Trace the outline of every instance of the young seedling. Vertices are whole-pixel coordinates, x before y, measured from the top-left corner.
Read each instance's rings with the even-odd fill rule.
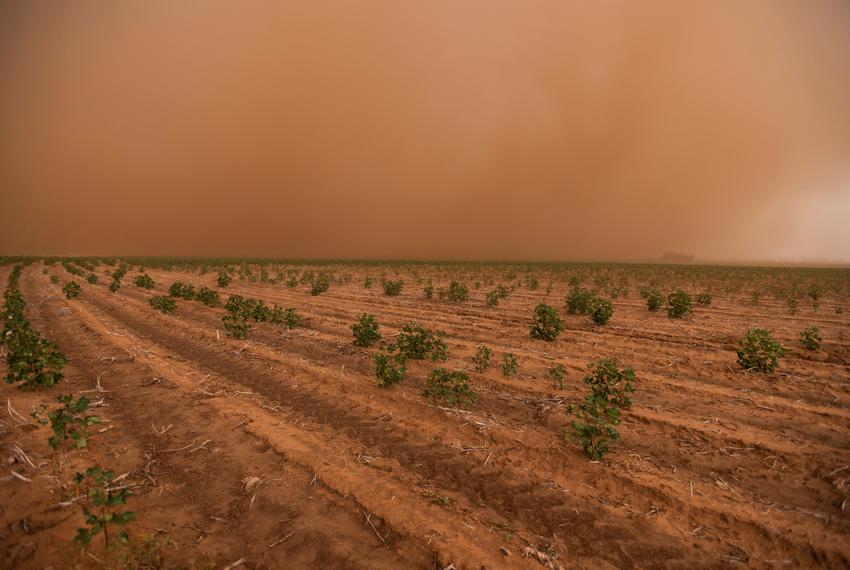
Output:
[[[518,370],[518,359],[513,353],[507,352],[503,354],[503,362],[501,366],[501,371],[504,377],[507,379],[511,376],[516,374]]]
[[[562,323],[556,309],[548,305],[541,303],[536,306],[533,313],[530,334],[532,338],[551,342],[557,339],[562,329]]]
[[[216,282],[219,288],[224,288],[228,287],[231,283],[232,279],[230,275],[225,271],[219,271]]]
[[[364,279],[364,288],[369,289],[372,287],[374,281],[372,277],[367,275]]]
[[[631,405],[630,394],[634,392],[635,371],[628,367],[620,369],[615,359],[604,359],[590,364],[588,374],[583,381],[590,386],[591,392],[576,406],[571,404],[567,411],[577,417],[572,423],[574,437],[581,441],[583,452],[592,460],[600,460],[609,450],[609,443],[618,440],[620,435],[616,428],[621,420],[621,409],[628,409]]]
[[[778,359],[785,355],[785,349],[770,335],[769,331],[759,328],[749,329],[744,337],[740,339],[740,347],[738,351],[738,362],[740,366],[748,370],[764,373],[774,372],[778,364]]]
[[[58,284],[60,280],[59,281],[59,277],[55,275],[51,275],[50,280],[51,283],[54,284]]]
[[[93,273],[91,273],[86,277],[86,281],[90,284],[94,285],[97,284],[98,280],[98,276]]]
[[[807,350],[814,351],[819,350],[822,342],[822,338],[817,327],[809,327],[800,332],[800,342]]]
[[[55,385],[65,377],[62,370],[69,360],[58,348],[56,344],[44,338],[37,332],[30,327],[28,321],[6,321],[4,328],[5,332],[4,336],[6,348],[7,374],[6,381],[11,384],[20,382],[19,386],[20,390],[34,390],[40,388],[49,388]]]
[[[561,389],[564,389],[564,381],[566,377],[567,372],[567,368],[563,364],[557,363],[548,369],[547,375],[553,382],[553,387]]]
[[[131,494],[126,488],[116,488],[112,486],[115,478],[114,471],[95,466],[87,469],[85,473],[77,473],[74,480],[78,488],[86,491],[86,500],[83,504],[83,513],[85,517],[85,526],[78,528],[75,540],[84,548],[89,545],[96,535],[103,532],[105,548],[109,549],[109,529],[118,526],[123,527],[136,519],[135,513],[130,511],[118,512],[112,509],[116,507],[125,505]],[[119,543],[127,543],[129,539],[127,531],[122,529],[116,536]]]
[[[354,346],[369,347],[381,339],[378,321],[374,315],[364,313],[360,317],[351,327],[353,334],[355,338],[353,342]]]
[[[430,280],[430,278],[428,282],[425,286],[423,290],[423,294],[424,298],[429,299],[429,300],[433,298],[434,291],[434,287]]]
[[[47,418],[42,418],[42,414],[47,410],[47,406],[42,406],[31,415],[44,425],[49,423],[53,434],[47,442],[53,449],[57,449],[65,440],[72,440],[77,449],[87,447],[88,427],[101,422],[97,416],[82,414],[90,407],[90,401],[85,395],[76,400],[69,394],[56,398],[61,405],[48,412]]]
[[[442,401],[451,405],[474,404],[477,395],[470,387],[468,383],[468,375],[462,371],[449,371],[444,368],[436,368],[431,371],[423,393],[425,397],[435,402]]]
[[[490,359],[493,351],[488,347],[482,344],[478,346],[475,353],[473,354],[472,359],[475,364],[475,368],[477,372],[482,373],[488,369],[490,365]]]

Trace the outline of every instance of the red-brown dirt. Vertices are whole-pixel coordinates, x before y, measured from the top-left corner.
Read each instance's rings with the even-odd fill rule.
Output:
[[[174,567],[315,568],[517,568],[567,567],[850,567],[850,344],[847,315],[834,312],[847,299],[827,295],[816,313],[806,305],[794,316],[776,299],[750,304],[748,291],[724,292],[723,278],[707,277],[715,300],[682,322],[646,310],[633,282],[629,296],[615,299],[612,322],[602,327],[562,309],[569,285],[565,276],[553,275],[551,292],[519,288],[496,308],[483,303],[488,284],[471,291],[471,300],[457,304],[422,299],[420,280],[433,275],[435,286],[449,282],[442,267],[415,266],[338,268],[354,277],[312,297],[308,287],[235,280],[221,295],[235,293],[294,308],[305,318],[293,331],[267,323],[255,324],[246,341],[227,338],[222,327],[223,310],[180,299],[174,316],[154,312],[147,300],[176,280],[215,288],[215,273],[147,269],[157,284],[152,292],[133,286],[131,269],[118,293],[110,293],[102,264],[99,285],[84,284],[80,299],[66,300],[59,287],[69,277],[58,264],[43,274],[40,264],[26,267],[20,281],[31,322],[70,358],[65,383],[48,391],[25,393],[4,384],[0,440],[4,453],[0,566],[5,568]],[[410,362],[405,380],[387,390],[376,387],[371,349],[353,347],[350,326],[362,312],[377,315],[385,340],[413,320],[446,332],[450,368],[466,368],[479,400],[463,410],[432,403],[421,394],[431,361]],[[592,462],[564,435],[571,422],[566,407],[584,396],[583,374],[590,361],[612,356],[637,371],[636,393],[620,427],[622,438],[602,461]],[[106,554],[99,543],[82,552],[72,539],[83,518],[77,504],[60,505],[73,497],[72,474],[94,463],[114,469],[133,490],[128,506],[139,518],[129,528],[134,547]],[[86,450],[54,452],[47,446],[48,428],[35,424],[29,412],[65,393],[91,397],[104,423],[95,427]],[[776,373],[760,374],[742,370],[736,363],[737,339],[753,326],[768,328],[789,350]],[[541,301],[559,307],[565,330],[555,342],[534,341],[527,332],[532,308]],[[473,371],[470,356],[480,343],[519,356],[519,375],[505,380],[495,366],[483,374]],[[398,273],[406,285],[400,297],[383,297],[379,283],[364,289],[363,275],[377,276]],[[801,329],[816,324],[825,340],[820,351],[805,351],[796,339]],[[471,268],[470,287],[476,278],[506,282],[504,266]],[[568,366],[565,388],[554,388],[545,371],[556,361]],[[147,566],[140,562],[143,541],[156,560]],[[10,267],[0,270],[4,284]]]

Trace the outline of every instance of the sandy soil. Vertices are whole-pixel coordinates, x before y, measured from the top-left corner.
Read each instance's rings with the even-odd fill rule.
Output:
[[[850,344],[846,299],[826,297],[817,313],[806,307],[793,317],[778,300],[747,303],[748,292],[716,293],[711,307],[698,307],[690,321],[675,321],[646,310],[633,283],[629,297],[614,300],[615,316],[604,328],[564,311],[567,279],[553,281],[553,291],[520,289],[494,309],[484,305],[485,284],[459,305],[423,300],[417,278],[440,272],[423,266],[368,270],[372,276],[398,271],[407,284],[399,298],[383,297],[378,283],[366,290],[361,283],[366,269],[354,267],[352,281],[313,298],[305,284],[295,288],[237,280],[221,294],[237,293],[296,308],[306,321],[292,331],[257,323],[246,342],[227,338],[222,328],[223,309],[181,300],[173,317],[156,313],[146,300],[176,280],[214,287],[215,275],[148,269],[157,284],[153,292],[133,287],[131,270],[118,294],[108,292],[106,276],[69,302],[48,276],[69,277],[59,265],[26,267],[21,282],[32,323],[70,357],[65,384],[48,392],[24,393],[4,384],[0,442],[6,459],[17,445],[33,463],[11,459],[2,468],[0,562],[3,568],[173,567],[318,568],[544,568],[535,551],[566,567],[850,567]],[[406,379],[391,389],[376,388],[370,349],[353,347],[350,325],[363,311],[377,315],[386,339],[411,320],[445,331],[450,354],[447,368],[467,368],[479,401],[465,410],[432,405],[421,393],[431,362],[411,362]],[[590,462],[564,434],[570,420],[565,407],[584,396],[583,374],[589,362],[613,356],[637,371],[637,392],[620,428],[622,438],[602,462]],[[135,546],[107,554],[99,543],[84,554],[71,540],[83,517],[77,505],[61,506],[73,495],[72,474],[96,462],[124,475],[134,494],[128,505],[139,518],[130,528]],[[47,445],[48,428],[35,424],[29,412],[61,393],[86,394],[97,402],[95,413],[103,419],[84,451],[53,452]],[[789,350],[776,374],[752,374],[736,366],[737,339],[751,326],[768,327]],[[482,375],[471,370],[470,356],[479,343],[520,356],[520,375],[506,380],[494,367]],[[540,301],[559,307],[565,327],[557,342],[536,341],[527,335],[532,307]],[[825,341],[820,351],[806,352],[795,339],[809,325],[819,326]],[[556,361],[569,369],[565,389],[554,388],[544,372]],[[147,567],[139,562],[144,550],[157,559]],[[11,267],[0,268],[3,285]],[[261,482],[245,489],[252,476]]]

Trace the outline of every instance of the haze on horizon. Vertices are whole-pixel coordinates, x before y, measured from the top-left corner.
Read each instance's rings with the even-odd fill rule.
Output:
[[[570,260],[575,259],[642,260],[669,251],[687,252],[700,260],[748,261],[757,260],[850,261],[850,3],[840,0],[715,2],[442,1],[300,2],[96,2],[4,2],[0,14],[0,253],[87,255],[198,255],[271,257]]]

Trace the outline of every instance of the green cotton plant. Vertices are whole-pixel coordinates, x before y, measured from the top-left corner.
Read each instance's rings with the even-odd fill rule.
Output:
[[[393,281],[391,280],[383,279],[382,282],[383,291],[386,296],[394,297],[399,295],[403,288],[404,282],[401,280],[397,280]]]
[[[68,361],[67,357],[59,351],[57,345],[44,338],[32,328],[25,316],[26,301],[17,286],[23,266],[19,265],[11,272],[7,288],[4,293],[4,306],[1,314],[3,326],[1,341],[5,347],[7,368],[6,382],[12,384],[18,383],[19,389],[28,390],[53,387],[65,377],[62,370]]]
[[[567,373],[567,368],[563,364],[557,363],[547,370],[547,375],[553,382],[553,387],[561,389],[564,389],[565,385],[564,381]]]
[[[389,387],[399,382],[404,378],[406,371],[406,358],[402,353],[391,354],[393,349],[390,346],[390,354],[378,353],[373,356],[376,368],[375,372],[377,380],[378,387]]]
[[[672,319],[682,319],[691,315],[693,311],[693,304],[691,295],[682,289],[678,289],[668,294],[667,305],[668,317]]]
[[[63,292],[68,299],[74,299],[78,298],[81,293],[82,289],[80,285],[75,282],[71,281],[65,283],[62,288]]]
[[[560,318],[556,309],[546,304],[540,303],[535,308],[533,312],[530,333],[531,338],[547,341],[555,341],[559,335],[562,329],[562,323]]]
[[[501,367],[501,371],[504,377],[507,379],[511,376],[516,374],[519,366],[517,357],[513,353],[507,352],[503,354],[503,361]]]
[[[250,315],[256,322],[268,322],[271,317],[271,309],[267,306],[263,300],[251,299],[252,305]]]
[[[252,309],[252,304],[249,299],[236,294],[231,294],[224,306],[225,310],[234,315],[241,315],[247,317],[250,313]]]
[[[223,326],[227,336],[240,340],[246,339],[251,328],[247,318],[243,315],[227,314],[222,317]]]
[[[94,285],[97,284],[98,280],[98,276],[93,273],[90,273],[86,278],[87,283]]]
[[[65,270],[75,276],[80,277],[84,277],[84,272],[79,268],[72,264],[68,261],[62,261],[62,265]]]
[[[228,335],[238,339],[245,339],[250,329],[248,320],[252,319],[257,322],[267,322],[278,325],[283,325],[289,329],[299,326],[302,320],[294,308],[284,308],[275,304],[270,309],[263,300],[248,298],[232,293],[223,307],[229,314],[223,317],[223,324]]]
[[[789,314],[794,315],[798,314],[799,308],[799,303],[798,299],[792,296],[789,296],[786,301],[787,306],[789,311]]]
[[[269,315],[268,321],[273,324],[280,324],[285,325],[285,328],[290,329],[298,327],[302,320],[294,308],[284,308],[275,304],[272,308]]]
[[[590,364],[584,381],[590,388],[590,393],[577,405],[570,404],[567,411],[577,418],[572,422],[573,436],[581,442],[584,453],[593,460],[599,460],[610,451],[610,443],[619,440],[620,435],[616,427],[621,422],[621,410],[631,408],[631,395],[634,391],[635,373],[630,367],[620,369],[616,359],[603,359]]]
[[[23,390],[32,390],[52,387],[58,383],[65,377],[62,370],[69,360],[58,348],[56,344],[42,337],[27,324],[16,329],[6,337],[7,356],[7,375],[6,382],[12,384],[19,383],[18,387]]]
[[[500,300],[507,299],[510,295],[510,289],[503,285],[501,285],[496,288],[488,293],[486,297],[486,305],[493,307],[498,306]]]
[[[808,327],[800,332],[800,342],[807,350],[814,351],[819,350],[823,339],[822,338],[817,327]]]
[[[767,329],[754,328],[747,331],[746,335],[739,340],[740,347],[738,351],[738,363],[742,368],[756,372],[767,373],[773,372],[777,367],[779,358],[784,357],[786,350],[771,335]]]
[[[448,289],[446,292],[446,299],[450,302],[460,302],[467,301],[469,297],[469,290],[466,284],[455,281],[451,281]]]
[[[226,288],[231,284],[232,280],[231,276],[225,271],[219,271],[216,281],[218,288]]]
[[[116,477],[114,472],[97,466],[89,467],[84,473],[77,473],[74,478],[74,482],[79,490],[84,493],[85,500],[82,504],[82,508],[85,519],[85,526],[79,527],[74,540],[80,544],[83,548],[87,547],[98,534],[103,533],[105,547],[108,549],[110,545],[109,528],[124,527],[136,519],[135,513],[130,511],[118,512],[115,508],[125,505],[131,494],[126,488],[117,488],[112,485]],[[127,530],[120,530],[115,536],[118,542],[124,544],[130,540]]]
[[[434,287],[430,279],[429,279],[428,283],[424,286],[423,290],[423,294],[424,298],[429,299],[429,300],[433,298],[434,291]]]
[[[429,357],[434,362],[447,360],[447,346],[443,338],[444,334],[440,331],[432,331],[419,324],[412,323],[405,326],[399,334],[396,341],[397,348],[406,359],[421,360]]]
[[[462,371],[449,371],[444,368],[436,368],[431,371],[422,394],[435,403],[441,401],[453,405],[474,404],[477,394],[470,387],[468,383],[468,375]]]
[[[74,446],[78,449],[86,447],[88,435],[88,427],[101,422],[97,416],[83,414],[90,406],[90,401],[85,395],[76,400],[70,395],[58,396],[57,400],[61,405],[49,411],[47,406],[42,406],[31,415],[44,425],[50,424],[53,434],[48,441],[49,445],[54,449],[59,448],[63,442],[70,440],[74,442]],[[47,418],[41,417],[47,411]]]
[[[141,274],[136,276],[134,283],[137,287],[149,290],[154,288],[155,286],[154,280],[146,273]]]
[[[642,297],[646,302],[647,308],[650,312],[656,312],[664,305],[665,299],[662,292],[657,287],[647,287],[642,289],[640,293]]]
[[[177,281],[172,283],[169,288],[169,296],[191,301],[195,299],[195,290],[194,286]]]
[[[575,314],[586,315],[590,312],[592,303],[595,297],[594,293],[591,291],[583,289],[578,286],[574,286],[571,291],[566,300],[566,306],[569,314]]]
[[[176,309],[176,302],[173,297],[165,296],[153,296],[148,300],[151,306],[158,311],[164,314],[173,314]]]
[[[706,292],[701,293],[697,294],[696,299],[697,304],[701,306],[705,306],[706,307],[712,305],[713,298],[711,294]]]
[[[208,307],[218,307],[221,303],[220,294],[216,291],[202,285],[195,295],[195,299]]]
[[[381,335],[378,322],[374,315],[364,313],[359,318],[351,327],[352,332],[355,338],[353,342],[354,346],[369,347],[381,340]]]
[[[488,347],[482,344],[478,346],[472,357],[477,372],[482,373],[488,369],[490,365],[490,359],[493,351]]]
[[[812,284],[808,290],[807,294],[812,301],[812,307],[815,312],[819,306],[819,301],[823,294],[823,289],[820,285],[816,284]]]
[[[110,292],[115,293],[120,289],[121,285],[121,281],[124,276],[128,272],[128,267],[123,264],[112,272],[112,281],[109,287]]]
[[[600,297],[596,297],[592,300],[589,314],[591,321],[598,325],[605,325],[613,315],[614,311],[612,301]]]
[[[325,292],[329,290],[330,286],[330,280],[327,276],[321,275],[313,280],[310,292],[312,296],[318,296]]]

